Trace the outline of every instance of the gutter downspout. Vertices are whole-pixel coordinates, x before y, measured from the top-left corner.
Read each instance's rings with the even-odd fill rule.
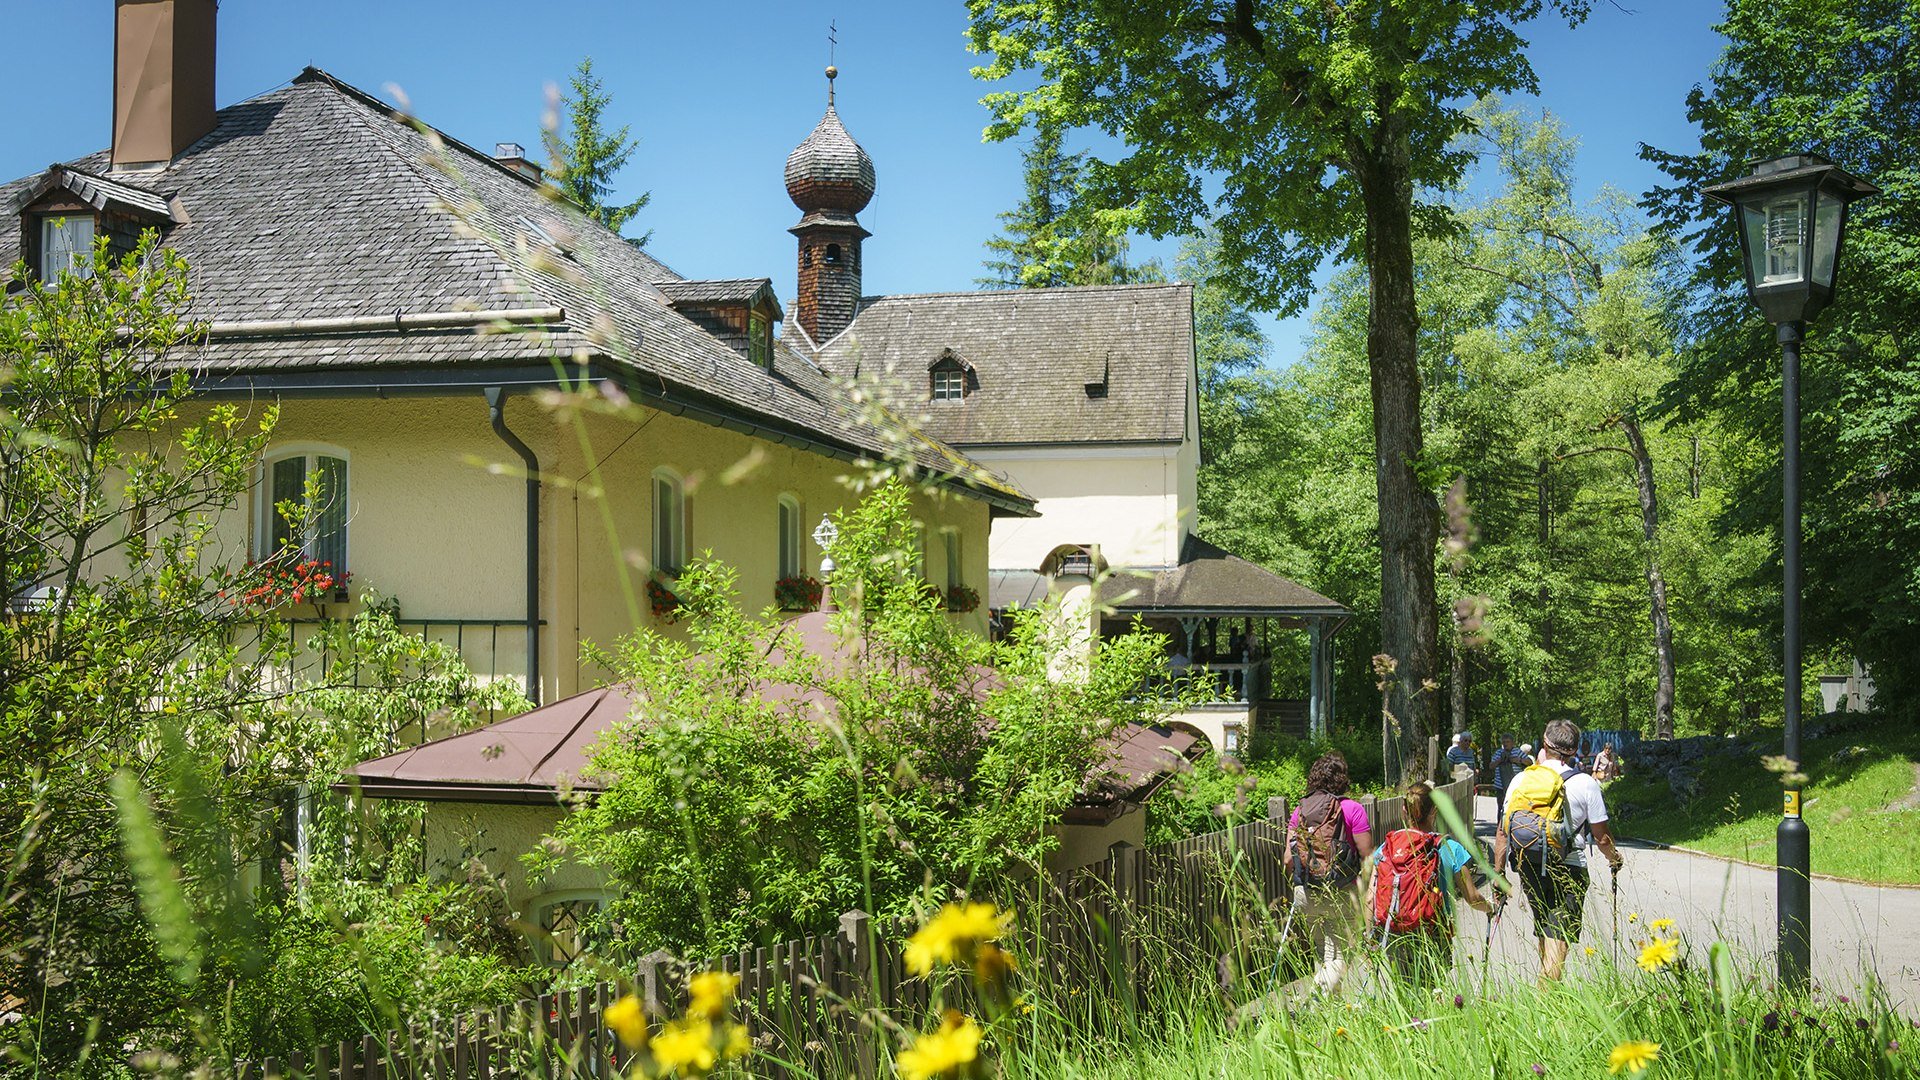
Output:
[[[527,652],[526,694],[531,703],[540,704],[540,685],[539,631],[541,603],[540,582],[540,539],[539,516],[541,485],[537,455],[507,427],[504,415],[505,387],[489,386],[482,390],[488,403],[491,427],[496,435],[520,456],[526,471],[525,541],[526,553],[525,577]]]

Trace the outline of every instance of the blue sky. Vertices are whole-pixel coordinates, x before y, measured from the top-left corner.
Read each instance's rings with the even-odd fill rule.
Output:
[[[590,53],[614,100],[614,117],[642,140],[621,182],[627,190],[653,192],[643,226],[655,230],[650,251],[689,277],[771,276],[784,298],[793,292],[793,240],[784,230],[799,218],[780,182],[784,156],[815,124],[825,104],[826,27],[839,24],[840,114],[877,163],[878,193],[861,220],[874,234],[866,249],[865,288],[870,293],[971,289],[988,235],[1021,192],[1017,145],[981,143],[986,117],[964,44],[965,6],[958,0],[796,0],[702,4],[565,0],[531,4],[498,0],[326,0],[228,0],[220,10],[218,98],[222,106],[284,84],[310,62],[383,97],[398,86],[424,120],[475,146],[515,140],[537,153],[546,86],[563,80],[581,56]],[[1639,141],[1681,150],[1695,146],[1683,99],[1720,52],[1718,0],[1599,0],[1589,21],[1575,30],[1544,19],[1529,29],[1542,88],[1537,105],[1553,111],[1582,142],[1581,176],[1590,192],[1606,182],[1637,195],[1658,179],[1635,155]],[[12,99],[0,144],[0,177],[16,177],[105,146],[110,132],[112,5],[105,0],[6,0],[13,40],[69,42],[69,47],[14,50],[8,63]],[[1276,363],[1297,357],[1305,319],[1272,320]],[[1174,241],[1141,240],[1135,254],[1173,260]],[[39,87],[31,106],[20,94]]]

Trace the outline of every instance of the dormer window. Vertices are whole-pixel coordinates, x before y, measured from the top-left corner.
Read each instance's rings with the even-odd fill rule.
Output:
[[[934,401],[958,401],[964,399],[968,392],[979,387],[970,364],[954,350],[947,349],[929,366],[930,388],[930,398]]]
[[[92,252],[95,235],[95,219],[89,214],[46,215],[39,219],[39,271],[41,280],[50,284],[57,282],[62,273],[70,273],[78,277],[89,277],[93,269]]]
[[[947,368],[935,369],[932,373],[932,399],[936,401],[963,399],[965,394],[965,373],[956,366]]]

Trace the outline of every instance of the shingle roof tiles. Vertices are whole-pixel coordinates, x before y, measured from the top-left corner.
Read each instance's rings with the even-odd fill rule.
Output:
[[[1166,284],[894,295],[866,299],[850,328],[820,350],[819,360],[828,371],[878,383],[891,406],[908,416],[924,417],[926,432],[955,446],[1181,441],[1186,430],[1189,387],[1194,365],[1191,285]],[[949,349],[966,358],[979,383],[959,401],[931,401],[927,369]],[[1090,396],[1086,384],[1105,382],[1106,397]]]
[[[481,153],[399,117],[372,97],[311,67],[291,84],[219,111],[215,128],[163,170],[139,175],[141,187],[175,193],[190,220],[167,231],[165,241],[188,261],[197,319],[232,321],[557,306],[567,312],[566,327],[544,334],[391,334],[212,341],[199,352],[197,364],[221,372],[539,360],[583,349],[717,400],[738,412],[860,452],[888,456],[904,443],[863,416],[832,381],[811,364],[787,362],[769,374],[671,308],[657,285],[678,276],[640,249]],[[942,472],[955,472],[953,451],[920,437],[904,442],[918,464]],[[0,185],[0,211],[12,214],[44,174]],[[0,228],[0,265],[20,257],[17,229]],[[71,162],[78,169],[104,175],[110,166],[103,151]],[[969,465],[968,475],[1017,498],[1017,488]],[[529,220],[560,246],[529,233]]]

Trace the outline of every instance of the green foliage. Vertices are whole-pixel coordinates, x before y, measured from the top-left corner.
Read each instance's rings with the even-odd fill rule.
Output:
[[[854,906],[884,917],[904,914],[917,899],[947,897],[1038,862],[1055,843],[1047,829],[1105,766],[1099,742],[1121,722],[1157,716],[1161,703],[1134,697],[1164,646],[1153,634],[1108,641],[1080,678],[1053,679],[1057,647],[1041,618],[1023,620],[1011,641],[992,645],[950,622],[918,576],[910,553],[918,549],[905,486],[886,483],[839,517],[833,615],[785,625],[743,615],[734,599],[732,571],[703,559],[679,577],[685,640],[646,630],[622,641],[607,660],[641,703],[635,715],[604,738],[592,760],[607,787],[568,815],[556,833],[567,852],[608,873],[625,891],[607,910],[628,948],[712,952],[819,931]],[[804,647],[796,625],[809,626],[815,652]]]
[[[1464,560],[1440,559],[1443,608],[1462,613],[1443,624],[1442,645],[1459,660],[1434,693],[1441,702],[1461,679],[1465,709],[1442,728],[1473,727],[1485,748],[1505,729],[1533,739],[1546,718],[1566,712],[1587,726],[1653,729],[1657,683],[1648,566],[1661,569],[1673,628],[1679,730],[1723,732],[1752,723],[1752,708],[1768,699],[1771,661],[1756,622],[1773,599],[1741,569],[1764,561],[1757,536],[1719,527],[1734,479],[1752,453],[1749,441],[1710,422],[1650,415],[1674,368],[1671,325],[1659,284],[1670,253],[1641,234],[1624,200],[1609,191],[1587,207],[1574,201],[1573,145],[1550,119],[1533,120],[1486,104],[1476,110],[1490,193],[1451,199],[1457,234],[1418,246],[1427,471],[1437,483],[1464,477],[1464,498],[1451,540],[1463,544]],[[1284,374],[1250,376],[1213,390],[1202,410],[1232,414],[1231,436],[1207,448],[1199,483],[1202,534],[1357,608],[1357,624],[1337,637],[1340,721],[1351,727],[1375,724],[1379,699],[1368,664],[1380,609],[1366,284],[1356,273],[1337,275],[1317,313],[1306,358]],[[1656,499],[1657,539],[1647,543],[1627,422],[1644,438]]]
[[[1766,990],[1772,972],[1715,960],[1714,947],[1692,949],[1690,967],[1651,975],[1618,972],[1575,960],[1576,974],[1550,990],[1504,985],[1489,994],[1459,971],[1435,994],[1384,993],[1285,1010],[1263,1008],[1257,1015],[1230,1012],[1209,993],[1156,1003],[1156,1016],[1101,1037],[1118,1025],[1067,997],[1039,996],[1037,1021],[1007,1048],[1001,1075],[1022,1080],[1118,1080],[1140,1076],[1211,1077],[1263,1080],[1325,1075],[1370,1080],[1396,1080],[1406,1076],[1595,1077],[1711,1076],[1785,1078],[1906,1077],[1920,1070],[1920,1053],[1909,1021],[1884,994],[1808,1000],[1783,999]],[[1657,1043],[1658,1059],[1645,1071],[1611,1071],[1609,1057],[1623,1042]],[[1715,969],[1734,978],[1716,987]]]
[[[1258,739],[1244,759],[1205,754],[1188,770],[1172,778],[1148,803],[1147,842],[1161,843],[1214,832],[1267,816],[1269,798],[1282,797],[1293,807],[1304,797],[1306,776],[1313,762],[1330,750],[1339,750],[1348,761],[1353,796],[1385,790],[1381,741],[1373,731],[1338,731],[1330,740],[1310,741],[1282,736]]]
[[[1887,707],[1911,709],[1920,691],[1920,439],[1920,363],[1913,348],[1920,316],[1912,300],[1920,270],[1920,187],[1920,100],[1912,91],[1920,66],[1920,11],[1902,0],[1761,2],[1733,0],[1719,28],[1729,44],[1707,80],[1688,95],[1688,115],[1699,128],[1700,152],[1641,151],[1674,181],[1648,195],[1662,232],[1693,253],[1692,272],[1675,283],[1688,293],[1685,362],[1666,404],[1683,418],[1713,417],[1758,451],[1738,460],[1717,523],[1728,532],[1765,537],[1769,559],[1747,563],[1751,580],[1770,589],[1778,579],[1780,504],[1779,442],[1780,414],[1779,351],[1772,334],[1745,298],[1736,240],[1722,209],[1699,198],[1700,186],[1744,174],[1747,160],[1803,150],[1821,153],[1881,186],[1885,193],[1853,207],[1839,270],[1837,301],[1808,328],[1802,375],[1805,611],[1810,653],[1826,644],[1870,663]],[[1777,640],[1779,617],[1771,613],[1765,624],[1767,640]]]
[[[1414,242],[1447,234],[1449,214],[1430,199],[1458,182],[1472,155],[1455,140],[1474,126],[1468,107],[1478,95],[1533,90],[1537,84],[1518,28],[1543,10],[1542,0],[1435,0],[1325,5],[1239,0],[1232,5],[1161,2],[1114,5],[1094,0],[969,0],[973,48],[992,58],[974,73],[989,83],[1036,71],[1036,87],[990,92],[983,100],[995,116],[987,137],[1006,139],[1026,126],[1101,129],[1126,149],[1115,161],[1091,159],[1081,191],[1087,204],[1126,208],[1126,222],[1155,236],[1190,232],[1208,216],[1221,224],[1219,253],[1242,297],[1269,308],[1292,312],[1306,303],[1314,272],[1330,259],[1364,265],[1368,276],[1365,342],[1372,401],[1380,603],[1378,653],[1393,660],[1383,681],[1382,739],[1404,748],[1391,764],[1394,775],[1417,768],[1415,746],[1437,726],[1431,693],[1437,674],[1434,562],[1439,486],[1422,445],[1424,423]],[[1552,7],[1576,24],[1587,14],[1588,0],[1552,0]]]
[[[418,808],[351,813],[326,791],[349,763],[397,749],[415,733],[458,729],[499,710],[525,706],[513,693],[476,686],[451,649],[400,633],[384,614],[326,627],[296,649],[274,616],[246,599],[283,561],[236,567],[213,527],[245,497],[277,414],[191,400],[186,378],[168,363],[194,337],[185,265],[148,235],[132,253],[113,259],[102,239],[89,275],[38,283],[19,268],[0,314],[8,422],[0,433],[0,577],[8,596],[42,585],[41,600],[0,618],[0,801],[4,902],[0,904],[0,987],[27,1000],[7,1034],[7,1067],[112,1069],[129,1046],[185,1060],[236,1058],[283,1035],[277,1026],[303,1006],[252,989],[299,960],[262,947],[286,936],[283,920],[329,926],[338,942],[359,934],[312,902],[330,881],[368,880],[403,900],[418,867],[407,842]],[[314,853],[355,851],[352,860],[288,864],[282,820],[301,790],[316,799],[308,839]],[[418,1004],[444,989],[449,1007],[485,997],[457,972],[407,1000]],[[380,922],[378,905],[362,903],[344,918]],[[252,1028],[242,1012],[283,1009]],[[424,954],[397,971],[430,971]],[[310,973],[318,980],[352,975],[340,969]]]
[[[982,286],[1030,288],[1082,285],[1106,285],[1165,280],[1157,261],[1136,265],[1126,262],[1129,243],[1125,224],[1116,224],[1112,214],[1088,207],[1075,198],[1084,173],[1085,152],[1065,154],[1060,128],[1043,125],[1024,154],[1026,197],[1012,210],[1000,215],[1005,234],[986,241],[992,256],[983,263],[993,276],[977,279]]]
[[[1861,724],[1823,720],[1828,734],[1803,742],[1803,770],[1810,778],[1803,790],[1803,815],[1819,841],[1812,848],[1814,872],[1876,882],[1920,885],[1920,738],[1903,719]],[[1608,786],[1607,796],[1619,833],[1771,865],[1781,802],[1780,778],[1763,767],[1762,756],[1779,752],[1779,728],[1758,731],[1744,744],[1745,758],[1715,759],[1698,774],[1698,789],[1684,806],[1676,802],[1667,775],[1635,771]]]
[[[594,75],[592,57],[583,57],[569,81],[570,94],[559,101],[566,111],[566,129],[563,135],[551,123],[545,137],[552,165],[547,178],[562,195],[616,234],[650,203],[650,193],[644,192],[635,200],[623,204],[612,202],[614,179],[630,159],[639,142],[629,137],[629,125],[607,131],[604,116],[612,101],[600,78]],[[651,230],[641,236],[627,238],[637,247],[644,247],[651,236]]]

